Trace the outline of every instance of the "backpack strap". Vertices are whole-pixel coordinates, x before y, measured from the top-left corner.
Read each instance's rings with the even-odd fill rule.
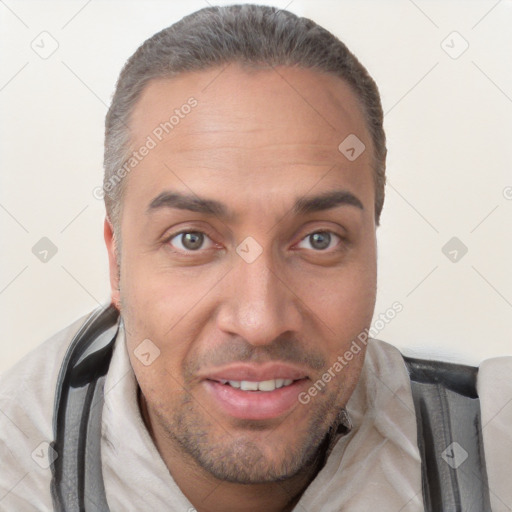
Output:
[[[116,308],[111,305],[105,308],[99,308],[90,315],[74,337],[63,360],[57,384],[54,411],[53,427],[55,440],[51,445],[58,455],[51,466],[52,472],[51,491],[55,512],[108,512],[108,508],[103,480],[100,449],[101,441],[101,419],[103,404],[103,389],[119,326],[119,315]]]
[[[422,462],[422,483],[425,512],[478,510],[480,512],[491,512],[490,501],[482,435],[480,405],[476,387],[476,380],[478,368],[444,362],[415,359],[403,356],[410,376],[412,393],[416,412],[418,436],[417,440]]]

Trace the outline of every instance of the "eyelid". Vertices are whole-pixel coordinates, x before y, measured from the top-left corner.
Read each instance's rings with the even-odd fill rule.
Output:
[[[328,229],[324,229],[320,228],[321,229],[316,229],[309,232],[300,239],[294,246],[297,246],[313,234],[318,233],[329,233],[330,235],[338,238],[338,244],[334,247],[327,249],[318,250],[310,249],[315,252],[320,253],[325,252],[325,253],[336,250],[339,246],[344,240],[344,237],[338,233],[332,230]]]
[[[214,231],[207,223],[203,222],[195,222],[191,223],[183,222],[168,228],[162,233],[161,237],[161,241],[167,242],[176,236],[183,233],[187,233],[194,232],[201,233],[207,236],[213,240],[216,236]]]
[[[348,239],[350,232],[346,226],[336,221],[332,221],[323,219],[312,220],[301,225],[294,233],[291,239],[297,240],[297,239],[301,240],[312,234],[320,232],[327,232],[335,235],[344,240]]]
[[[210,249],[214,246],[219,247],[219,244],[213,240],[213,239],[207,231],[203,229],[189,228],[183,228],[183,229],[173,232],[169,234],[164,237],[163,241],[170,246],[173,250],[182,254],[198,254],[206,251]],[[199,233],[205,236],[211,243],[211,247],[205,248],[207,249],[202,248],[195,250],[175,248],[170,242],[175,238],[186,233]]]

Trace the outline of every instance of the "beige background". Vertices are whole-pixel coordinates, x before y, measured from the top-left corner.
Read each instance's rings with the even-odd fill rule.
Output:
[[[335,33],[352,49],[375,78],[382,92],[389,151],[387,197],[379,233],[379,288],[375,319],[398,300],[404,308],[377,336],[412,354],[476,363],[485,358],[512,353],[512,273],[510,269],[512,242],[512,66],[512,1],[500,1],[278,1],[273,4],[311,18]],[[102,181],[103,122],[120,67],[144,39],[187,14],[208,4],[204,1],[5,1],[0,4],[1,63],[0,74],[0,154],[1,158],[0,227],[3,247],[0,269],[0,306],[2,326],[0,373],[38,344],[108,298],[107,258],[102,239],[103,203],[93,197],[93,191]],[[59,251],[44,264],[32,252],[32,247],[43,237],[49,238]],[[452,253],[453,263],[441,249],[455,236],[469,249],[466,255]],[[54,54],[39,56],[59,45]]]

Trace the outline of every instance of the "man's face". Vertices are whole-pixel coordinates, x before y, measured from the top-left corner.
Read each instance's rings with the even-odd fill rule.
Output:
[[[233,63],[227,67],[179,75],[172,79],[152,81],[145,89],[131,119],[133,148],[140,148],[150,137],[157,143],[127,177],[122,210],[119,297],[114,252],[110,249],[114,300],[120,300],[132,366],[147,404],[152,429],[160,447],[166,444],[219,479],[243,483],[270,481],[295,475],[310,461],[356,385],[365,354],[362,350],[304,406],[298,399],[343,355],[355,337],[371,323],[376,291],[376,250],[372,144],[354,94],[342,80],[310,70],[286,68],[247,70]],[[352,133],[366,145],[366,150],[352,162],[339,150],[338,145]],[[180,109],[179,119],[167,133],[156,128],[173,114]],[[198,103],[192,108],[181,108],[192,96]]]

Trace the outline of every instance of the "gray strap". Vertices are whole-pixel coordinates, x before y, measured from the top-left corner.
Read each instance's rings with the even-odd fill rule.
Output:
[[[97,310],[89,317],[73,339],[67,352],[60,372],[57,387],[54,417],[54,432],[55,440],[51,445],[58,455],[52,466],[52,476],[51,489],[55,512],[105,512],[109,510],[106,499],[101,464],[101,420],[104,384],[118,330],[118,313],[113,306]]]
[[[418,445],[422,461],[422,480],[424,503],[426,512],[451,512],[468,511],[491,512],[481,426],[480,404],[476,392],[476,369],[464,366],[430,361],[414,360],[405,357],[411,379],[411,387],[416,411],[418,431]]]

